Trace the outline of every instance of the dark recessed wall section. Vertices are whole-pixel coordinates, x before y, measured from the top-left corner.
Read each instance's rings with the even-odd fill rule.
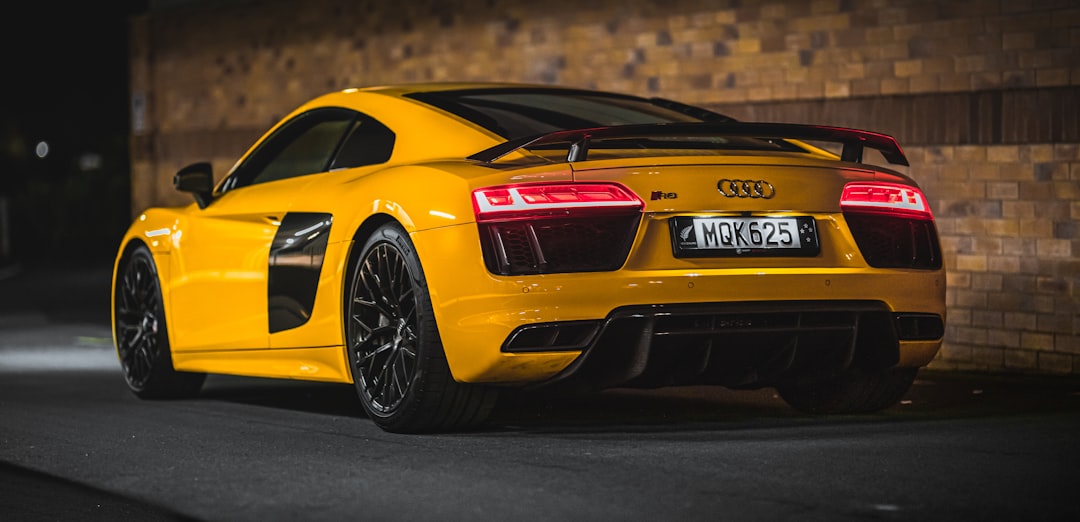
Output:
[[[928,145],[1009,144],[1070,142],[1080,141],[1080,87],[1063,87],[1046,89],[1002,90],[898,96],[767,102],[711,105],[710,108],[744,121],[790,122],[833,125],[868,129],[892,135],[904,146]]]

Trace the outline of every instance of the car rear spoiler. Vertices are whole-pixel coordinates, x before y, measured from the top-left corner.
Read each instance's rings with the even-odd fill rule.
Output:
[[[567,158],[568,163],[587,160],[590,141],[617,138],[638,138],[684,136],[709,137],[739,137],[743,138],[813,140],[842,144],[841,161],[861,163],[863,159],[863,152],[866,147],[880,151],[888,163],[908,166],[908,161],[896,140],[889,135],[848,128],[783,123],[735,122],[694,122],[626,125],[557,131],[546,134],[513,139],[471,155],[467,159],[487,163],[491,163],[515,151],[543,145],[569,143]]]

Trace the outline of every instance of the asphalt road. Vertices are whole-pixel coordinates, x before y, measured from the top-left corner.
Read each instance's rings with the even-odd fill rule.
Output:
[[[111,347],[107,319],[107,271],[27,271],[0,281],[0,520],[525,520],[1080,520],[1080,444],[1080,379],[923,372],[902,405],[875,415],[812,417],[793,412],[771,390],[733,391],[716,388],[684,388],[649,391],[619,390],[580,396],[517,395],[501,402],[488,426],[470,433],[412,436],[385,434],[364,417],[351,386],[212,376],[197,400],[142,402],[126,391]]]

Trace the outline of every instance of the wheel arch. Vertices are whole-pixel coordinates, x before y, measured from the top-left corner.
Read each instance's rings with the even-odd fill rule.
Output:
[[[361,253],[360,248],[372,235],[378,228],[388,223],[394,223],[407,229],[399,220],[389,214],[377,213],[369,216],[359,224],[352,234],[347,254],[344,258],[342,285],[342,299],[343,311],[347,305],[348,291],[351,286],[353,277],[352,270],[353,265]]]
[[[114,350],[119,348],[119,339],[116,330],[116,297],[119,274],[126,265],[133,251],[140,247],[144,247],[150,250],[148,245],[138,237],[129,238],[122,245],[116,258],[115,258],[110,289],[110,329],[112,334]],[[153,253],[151,249],[151,255],[153,258]],[[157,265],[156,259],[154,264]]]
[[[339,316],[341,317],[342,352],[348,362],[349,341],[347,335],[347,320],[345,316],[348,310],[350,291],[352,287],[354,275],[354,265],[361,254],[361,248],[377,229],[388,223],[394,223],[404,228],[403,224],[393,216],[383,213],[376,213],[369,216],[356,227],[350,238],[347,253],[343,258],[344,262],[341,269],[342,275],[341,279]],[[347,363],[349,381],[353,381],[351,364]]]

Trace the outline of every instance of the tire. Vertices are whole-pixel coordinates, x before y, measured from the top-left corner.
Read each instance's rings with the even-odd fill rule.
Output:
[[[364,244],[352,265],[349,292],[346,297],[346,344],[353,380],[362,404],[369,417],[385,431],[405,433],[458,430],[475,427],[485,421],[497,398],[497,389],[455,382],[450,372],[438,331],[423,270],[407,232],[394,222],[378,228]]]
[[[173,367],[159,279],[152,255],[144,245],[139,245],[126,253],[119,264],[114,291],[114,332],[118,357],[127,386],[136,396],[146,399],[166,399],[191,397],[197,395],[205,379],[206,374],[175,371]]]
[[[807,413],[820,414],[839,413],[843,414],[876,412],[892,406],[899,402],[911,387],[918,372],[918,368],[894,368],[882,372],[866,373],[854,370],[833,379],[821,382],[777,387],[780,396],[793,408]]]

